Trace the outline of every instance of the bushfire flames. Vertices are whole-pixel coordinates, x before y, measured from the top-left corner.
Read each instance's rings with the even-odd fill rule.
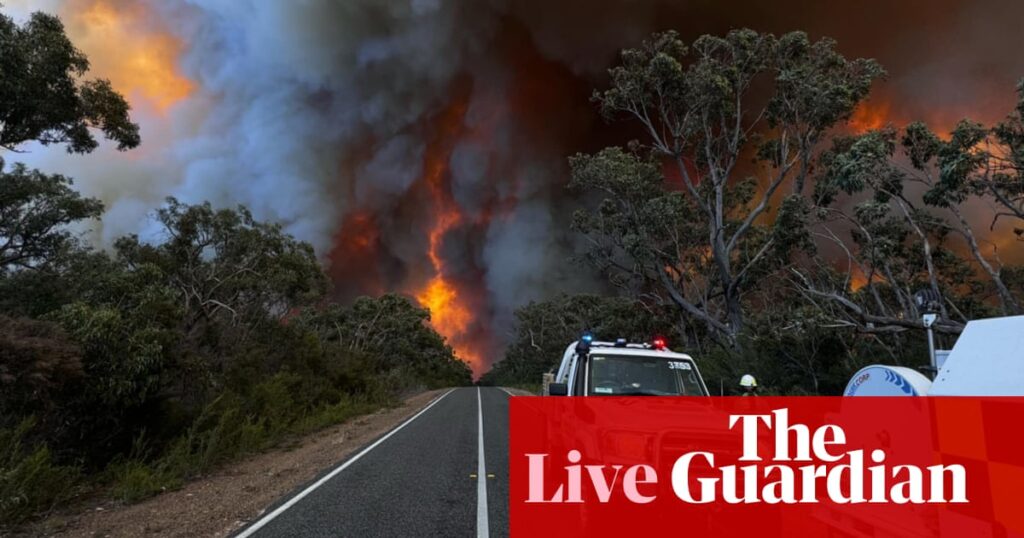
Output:
[[[881,128],[894,121],[893,120],[889,104],[884,101],[870,100],[861,103],[854,111],[849,121],[849,129],[856,133],[861,133]]]
[[[441,251],[446,234],[463,220],[463,214],[451,195],[448,166],[453,146],[461,133],[467,106],[465,99],[456,99],[436,120],[435,133],[427,147],[424,157],[424,176],[421,180],[428,186],[434,215],[433,227],[429,233],[428,257],[434,273],[424,288],[415,291],[415,296],[422,305],[431,311],[431,325],[448,339],[458,357],[470,364],[475,375],[480,375],[485,365],[468,331],[473,315],[455,282],[445,276],[446,267]]]
[[[110,79],[116,88],[130,97],[135,106],[147,102],[160,114],[193,92],[194,83],[179,73],[176,64],[182,50],[182,44],[159,28],[142,3],[114,3],[109,0],[71,0],[63,8],[70,35],[90,58],[96,74]],[[450,192],[448,164],[453,146],[460,137],[469,96],[456,100],[436,118],[431,127],[435,132],[424,156],[424,174],[420,180],[429,190],[433,224],[429,232],[428,258],[432,275],[424,286],[407,291],[423,306],[431,311],[431,325],[448,339],[458,357],[468,362],[478,376],[485,367],[480,344],[469,332],[475,315],[466,300],[468,292],[446,274],[445,262],[441,251],[446,234],[464,219]],[[368,260],[376,251],[379,238],[372,212],[355,211],[347,217],[341,228],[336,247],[329,257]],[[377,268],[366,270],[367,264],[348,264],[332,262],[332,277],[353,280],[361,293],[385,293]]]
[[[457,357],[467,362],[478,377],[490,366],[485,360],[489,343],[487,330],[478,322],[483,307],[479,274],[452,266],[446,259],[445,241],[452,232],[485,224],[490,218],[489,213],[468,215],[452,196],[450,164],[453,151],[458,143],[480,133],[466,126],[466,114],[469,107],[469,91],[456,91],[450,103],[423,124],[426,142],[422,158],[422,172],[407,193],[403,203],[416,209],[405,208],[410,220],[403,225],[424,226],[422,259],[406,266],[407,273],[396,276],[384,253],[383,243],[387,237],[373,209],[355,207],[344,217],[327,260],[337,296],[343,300],[360,295],[385,293],[397,290],[404,292],[430,311],[430,323],[451,345]]]
[[[477,376],[490,366],[493,336],[485,321],[492,314],[484,274],[463,251],[480,250],[479,245],[465,246],[485,235],[488,223],[498,223],[520,203],[520,191],[509,186],[521,179],[501,164],[490,164],[479,180],[486,181],[500,172],[504,189],[474,207],[470,202],[462,207],[453,195],[450,164],[455,146],[470,139],[486,150],[494,133],[519,131],[529,134],[504,157],[555,167],[574,149],[585,151],[622,141],[614,129],[597,124],[595,111],[585,100],[595,82],[537,47],[528,27],[511,22],[502,28],[494,61],[508,76],[507,87],[490,95],[482,78],[475,96],[466,82],[475,76],[472,71],[452,77],[447,106],[431,117],[417,116],[396,135],[412,134],[424,143],[421,174],[396,203],[402,209],[384,208],[360,201],[348,208],[337,224],[332,250],[325,256],[339,297],[401,291],[431,311],[431,325],[446,338],[458,357],[469,362]],[[139,114],[167,123],[169,107],[191,96],[209,98],[198,70],[192,81],[179,70],[178,60],[194,43],[175,34],[174,28],[160,21],[156,3],[133,0],[59,0],[56,4],[74,43],[88,55],[93,65],[90,76],[109,78],[116,89],[126,95]],[[849,133],[861,133],[893,124],[898,127],[926,112],[929,124],[943,134],[965,110],[952,106],[936,112],[928,100],[916,108],[895,86],[882,87],[854,111],[846,128]],[[395,227],[415,227],[416,245],[395,240]],[[1005,108],[987,103],[973,103],[987,113],[978,120],[996,120]],[[358,171],[360,148],[340,147],[338,153],[352,152],[351,172]],[[849,285],[856,290],[867,284],[865,276],[855,272]],[[880,61],[887,64],[886,53],[899,60],[902,51],[882,49]],[[999,247],[1018,238],[1005,234],[994,238]],[[564,190],[554,185],[552,198],[561,202]],[[339,192],[346,188],[347,174],[338,174]],[[480,110],[504,120],[503,130],[487,123],[498,121]],[[33,4],[33,0],[0,0],[6,4]],[[365,145],[383,145],[387,140],[367,138]],[[597,58],[611,50],[595,49],[590,56]],[[401,245],[394,253],[385,247],[392,242]],[[630,46],[628,39],[607,46]],[[191,118],[175,118],[178,123],[189,122]],[[359,198],[349,191],[347,201]],[[679,183],[670,169],[669,179]],[[623,25],[644,23],[626,20]],[[467,115],[473,97],[473,113]],[[180,2],[201,5],[207,2]]]

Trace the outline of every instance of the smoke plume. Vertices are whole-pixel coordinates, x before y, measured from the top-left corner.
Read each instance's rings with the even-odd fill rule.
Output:
[[[52,0],[8,2],[6,10],[21,18],[35,8],[61,14],[72,37],[93,60],[93,74],[108,78],[131,99],[143,128],[143,148],[123,155],[106,146],[89,157],[67,157],[58,149],[29,148],[28,164],[75,177],[82,192],[104,199],[109,211],[93,235],[100,245],[129,232],[156,241],[149,212],[168,195],[190,203],[208,200],[219,206],[247,205],[258,218],[280,222],[294,236],[312,243],[328,265],[339,299],[397,289],[433,308],[434,322],[479,374],[493,361],[518,306],[557,292],[592,288],[583,271],[573,268],[574,239],[567,233],[566,154],[624,141],[617,127],[603,124],[586,100],[621,48],[634,45],[654,30],[673,28],[690,37],[745,26],[775,33],[799,29],[836,38],[846,55],[877,57],[892,74],[861,118],[925,118],[946,126],[963,115],[992,120],[1009,108],[1013,81],[1024,72],[1024,35],[1017,27],[1024,18],[1024,4],[1012,0],[915,2],[736,2],[627,0],[542,2],[535,0],[307,0],[291,2],[248,0]]]

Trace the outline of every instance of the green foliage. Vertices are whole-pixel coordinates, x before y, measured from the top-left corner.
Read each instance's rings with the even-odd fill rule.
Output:
[[[166,241],[152,245],[130,236],[117,241],[113,254],[84,250],[64,235],[61,249],[51,248],[34,266],[0,274],[0,290],[9,292],[0,301],[0,332],[0,428],[12,427],[32,413],[40,418],[22,430],[36,446],[11,460],[18,470],[16,490],[33,508],[14,508],[23,519],[42,505],[24,491],[44,485],[63,464],[81,466],[88,484],[106,481],[115,497],[130,502],[173,488],[232,459],[272,447],[291,436],[316,430],[387,405],[406,390],[470,383],[470,370],[428,324],[429,313],[400,295],[360,299],[348,306],[321,304],[328,282],[310,246],[284,234],[279,226],[257,222],[245,208],[214,210],[209,204],[185,205],[171,199],[156,215]],[[45,207],[74,191],[58,190],[39,193],[34,206]]]
[[[60,175],[48,175],[35,170],[29,170],[22,164],[15,165],[11,171],[5,171],[0,160],[0,277],[16,269],[39,268],[74,246],[73,236],[65,227],[70,223],[99,217],[104,207],[98,200],[83,197],[71,188],[72,180]]]
[[[977,186],[972,184],[972,176],[979,173],[985,174],[984,169],[990,161],[990,155],[979,148],[989,135],[988,129],[977,123],[961,120],[951,134],[949,142],[938,142],[936,151],[938,160],[939,178],[924,195],[925,203],[938,207],[947,207],[962,203],[975,191]],[[905,145],[909,145],[910,151],[920,153],[908,137],[905,141]],[[925,160],[917,165],[920,170],[929,163]],[[930,151],[934,146],[929,140],[926,146]]]
[[[214,210],[209,203],[190,206],[171,198],[156,214],[167,240],[157,245],[143,244],[134,236],[123,238],[116,243],[117,254],[130,268],[149,264],[159,269],[167,283],[178,295],[185,312],[185,330],[189,332],[209,329],[218,324],[232,326],[259,326],[263,321],[282,318],[295,308],[313,303],[321,297],[327,288],[327,281],[310,245],[296,240],[282,231],[280,225],[257,222],[246,208]]]
[[[804,32],[791,32],[780,37],[775,43],[773,52],[775,72],[774,79],[777,89],[769,109],[770,113],[769,120],[776,125],[806,125],[808,136],[817,136],[829,127],[849,118],[855,108],[868,94],[874,81],[886,74],[883,68],[872,59],[860,59],[848,60],[836,51],[837,43],[828,37],[812,43]]]
[[[879,337],[838,329],[834,320],[800,297],[780,291],[764,297],[765,303],[751,316],[751,328],[741,354],[715,347],[709,348],[706,355],[700,356],[698,363],[710,391],[715,394],[720,391],[727,395],[740,394],[738,383],[743,374],[752,374],[757,379],[763,394],[832,396],[841,394],[854,373],[865,365],[881,363],[915,367],[927,364],[928,356],[924,338],[912,333]]]
[[[1016,179],[1016,182],[1010,181],[1010,193],[1020,196],[1022,192],[1020,181],[1024,181],[1022,174],[1024,170],[1024,78],[1017,85],[1018,102],[1013,112],[1002,122],[993,129],[996,140],[1009,150],[1002,172],[1008,177],[995,179],[1009,180]]]
[[[587,257],[618,286],[640,291],[662,303],[673,303],[690,324],[703,326],[717,340],[731,347],[739,347],[745,324],[747,295],[755,293],[764,276],[788,264],[796,254],[809,247],[810,202],[802,200],[805,182],[815,166],[821,142],[830,128],[847,119],[883,71],[872,59],[845,59],[828,38],[813,42],[798,31],[778,37],[743,28],[721,36],[704,35],[687,47],[675,32],[656,33],[638,48],[623,50],[620,63],[610,70],[610,87],[593,95],[603,114],[611,119],[622,116],[639,123],[645,137],[630,144],[630,151],[612,147],[593,154],[572,157],[572,187],[599,200],[597,207],[580,211],[574,225],[587,237]],[[766,217],[782,184],[792,184],[794,193],[782,202],[782,227],[773,228]],[[751,167],[740,164],[753,156],[759,161]]]
[[[818,206],[826,206],[832,204],[840,193],[848,195],[857,194],[869,189],[874,201],[885,203],[892,197],[902,194],[903,185],[906,175],[898,169],[892,161],[896,148],[896,130],[887,129],[872,131],[857,137],[840,137],[833,141],[833,146],[823,154],[821,161],[822,168],[815,184],[815,201]]]
[[[783,199],[771,228],[772,251],[775,264],[782,264],[795,258],[797,252],[808,253],[816,253],[817,246],[814,242],[810,228],[812,219],[811,214],[812,210],[811,205],[807,199],[801,196],[792,195]]]
[[[471,372],[467,364],[455,358],[452,350],[440,335],[427,325],[429,312],[413,303],[410,299],[396,294],[387,294],[378,298],[360,297],[349,306],[333,305],[321,310],[307,310],[300,320],[301,324],[316,333],[321,340],[335,344],[353,353],[367,353],[379,358],[377,372],[397,372],[407,380],[395,379],[398,384],[421,383],[430,388],[470,384]]]
[[[0,427],[0,529],[9,524],[19,523],[38,513],[47,511],[74,495],[78,473],[75,468],[56,464],[46,446],[30,445],[26,442],[35,423],[30,417],[12,428]]]
[[[168,358],[168,349],[173,345],[176,335],[159,324],[159,320],[143,317],[136,311],[118,309],[107,306],[92,306],[81,302],[64,306],[49,318],[62,325],[83,349],[85,370],[89,380],[90,392],[96,395],[99,401],[111,407],[138,405],[148,400],[159,387],[160,375]]]
[[[1021,312],[1020,300],[1002,276],[1005,267],[997,249],[988,247],[969,216],[978,212],[972,206],[980,200],[995,208],[990,227],[994,231],[1000,218],[1020,219],[1020,176],[1012,170],[1013,140],[1000,137],[1000,126],[992,129],[964,119],[945,140],[918,121],[899,131],[891,127],[837,140],[823,155],[815,187],[816,228],[846,254],[849,272],[844,284],[828,283],[828,271],[817,270],[817,278],[797,272],[808,295],[829,301],[845,323],[870,331],[894,331],[921,327],[913,292],[928,287],[941,297],[938,330],[956,333],[972,318],[998,314],[1010,315]],[[849,280],[855,272],[866,281],[866,293],[848,293]],[[820,268],[829,264],[826,260],[816,259]],[[1015,122],[1013,113],[1003,125]]]
[[[143,436],[136,440],[135,447],[128,457],[113,461],[105,473],[112,484],[112,496],[126,502],[135,502],[166,490],[175,489],[189,479],[209,471],[222,463],[272,447],[290,436],[303,434],[371,412],[391,401],[386,394],[351,396],[341,393],[336,400],[312,404],[301,391],[307,379],[295,374],[281,373],[255,385],[244,395],[231,391],[224,393],[204,408],[188,429],[155,457],[151,458]]]
[[[106,472],[113,485],[110,493],[113,498],[126,503],[132,503],[140,501],[165,491],[179,488],[183,483],[182,477],[168,470],[162,466],[154,466],[138,460],[112,462]]]
[[[62,393],[83,376],[81,349],[57,326],[51,323],[21,318],[12,318],[0,315],[0,427],[13,426],[10,422],[32,414],[50,417],[56,405],[62,398]]]
[[[128,102],[105,80],[81,80],[90,67],[86,56],[73,45],[65,34],[63,25],[57,17],[35,12],[24,26],[19,26],[9,17],[0,13],[0,148],[11,150],[28,141],[37,141],[43,144],[66,144],[69,152],[84,153],[92,151],[98,144],[89,129],[100,129],[107,138],[116,141],[120,150],[136,147],[140,142],[138,125],[130,122]]]

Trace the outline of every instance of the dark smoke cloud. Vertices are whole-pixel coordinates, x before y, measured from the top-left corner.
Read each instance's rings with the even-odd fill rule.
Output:
[[[604,126],[586,100],[622,47],[634,45],[655,30],[676,28],[689,38],[745,26],[778,33],[798,29],[836,38],[846,54],[879,58],[892,75],[874,98],[888,102],[894,115],[947,121],[966,113],[992,120],[1009,107],[1013,82],[1024,73],[1024,1],[796,2],[588,0],[307,0],[295,3],[243,0],[119,0],[123,6],[143,2],[186,47],[180,70],[198,86],[196,92],[165,115],[143,113],[145,158],[115,156],[108,147],[90,157],[68,160],[57,151],[34,151],[29,161],[76,176],[86,192],[103,197],[111,208],[97,239],[107,243],[117,235],[147,230],[146,212],[167,195],[222,205],[246,204],[260,218],[282,222],[291,233],[314,244],[325,257],[346,241],[344,234],[375,234],[353,257],[329,255],[342,295],[384,289],[412,290],[431,276],[425,248],[433,214],[423,182],[425,155],[436,142],[438,118],[460,98],[467,106],[450,141],[447,184],[464,218],[445,240],[446,272],[473,293],[479,332],[496,344],[509,326],[513,308],[556,292],[592,288],[595,284],[572,261],[575,241],[567,232],[571,204],[565,191],[567,153],[623,142],[622,128]],[[86,0],[53,1],[52,9],[75,9]],[[356,213],[373,217],[353,220]]]

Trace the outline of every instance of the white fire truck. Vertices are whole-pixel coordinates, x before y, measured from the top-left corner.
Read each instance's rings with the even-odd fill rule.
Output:
[[[708,392],[695,362],[689,355],[673,352],[667,348],[663,339],[658,338],[650,343],[628,343],[624,338],[611,342],[596,341],[589,333],[567,347],[554,379],[548,384],[545,394],[556,396],[707,396]]]

